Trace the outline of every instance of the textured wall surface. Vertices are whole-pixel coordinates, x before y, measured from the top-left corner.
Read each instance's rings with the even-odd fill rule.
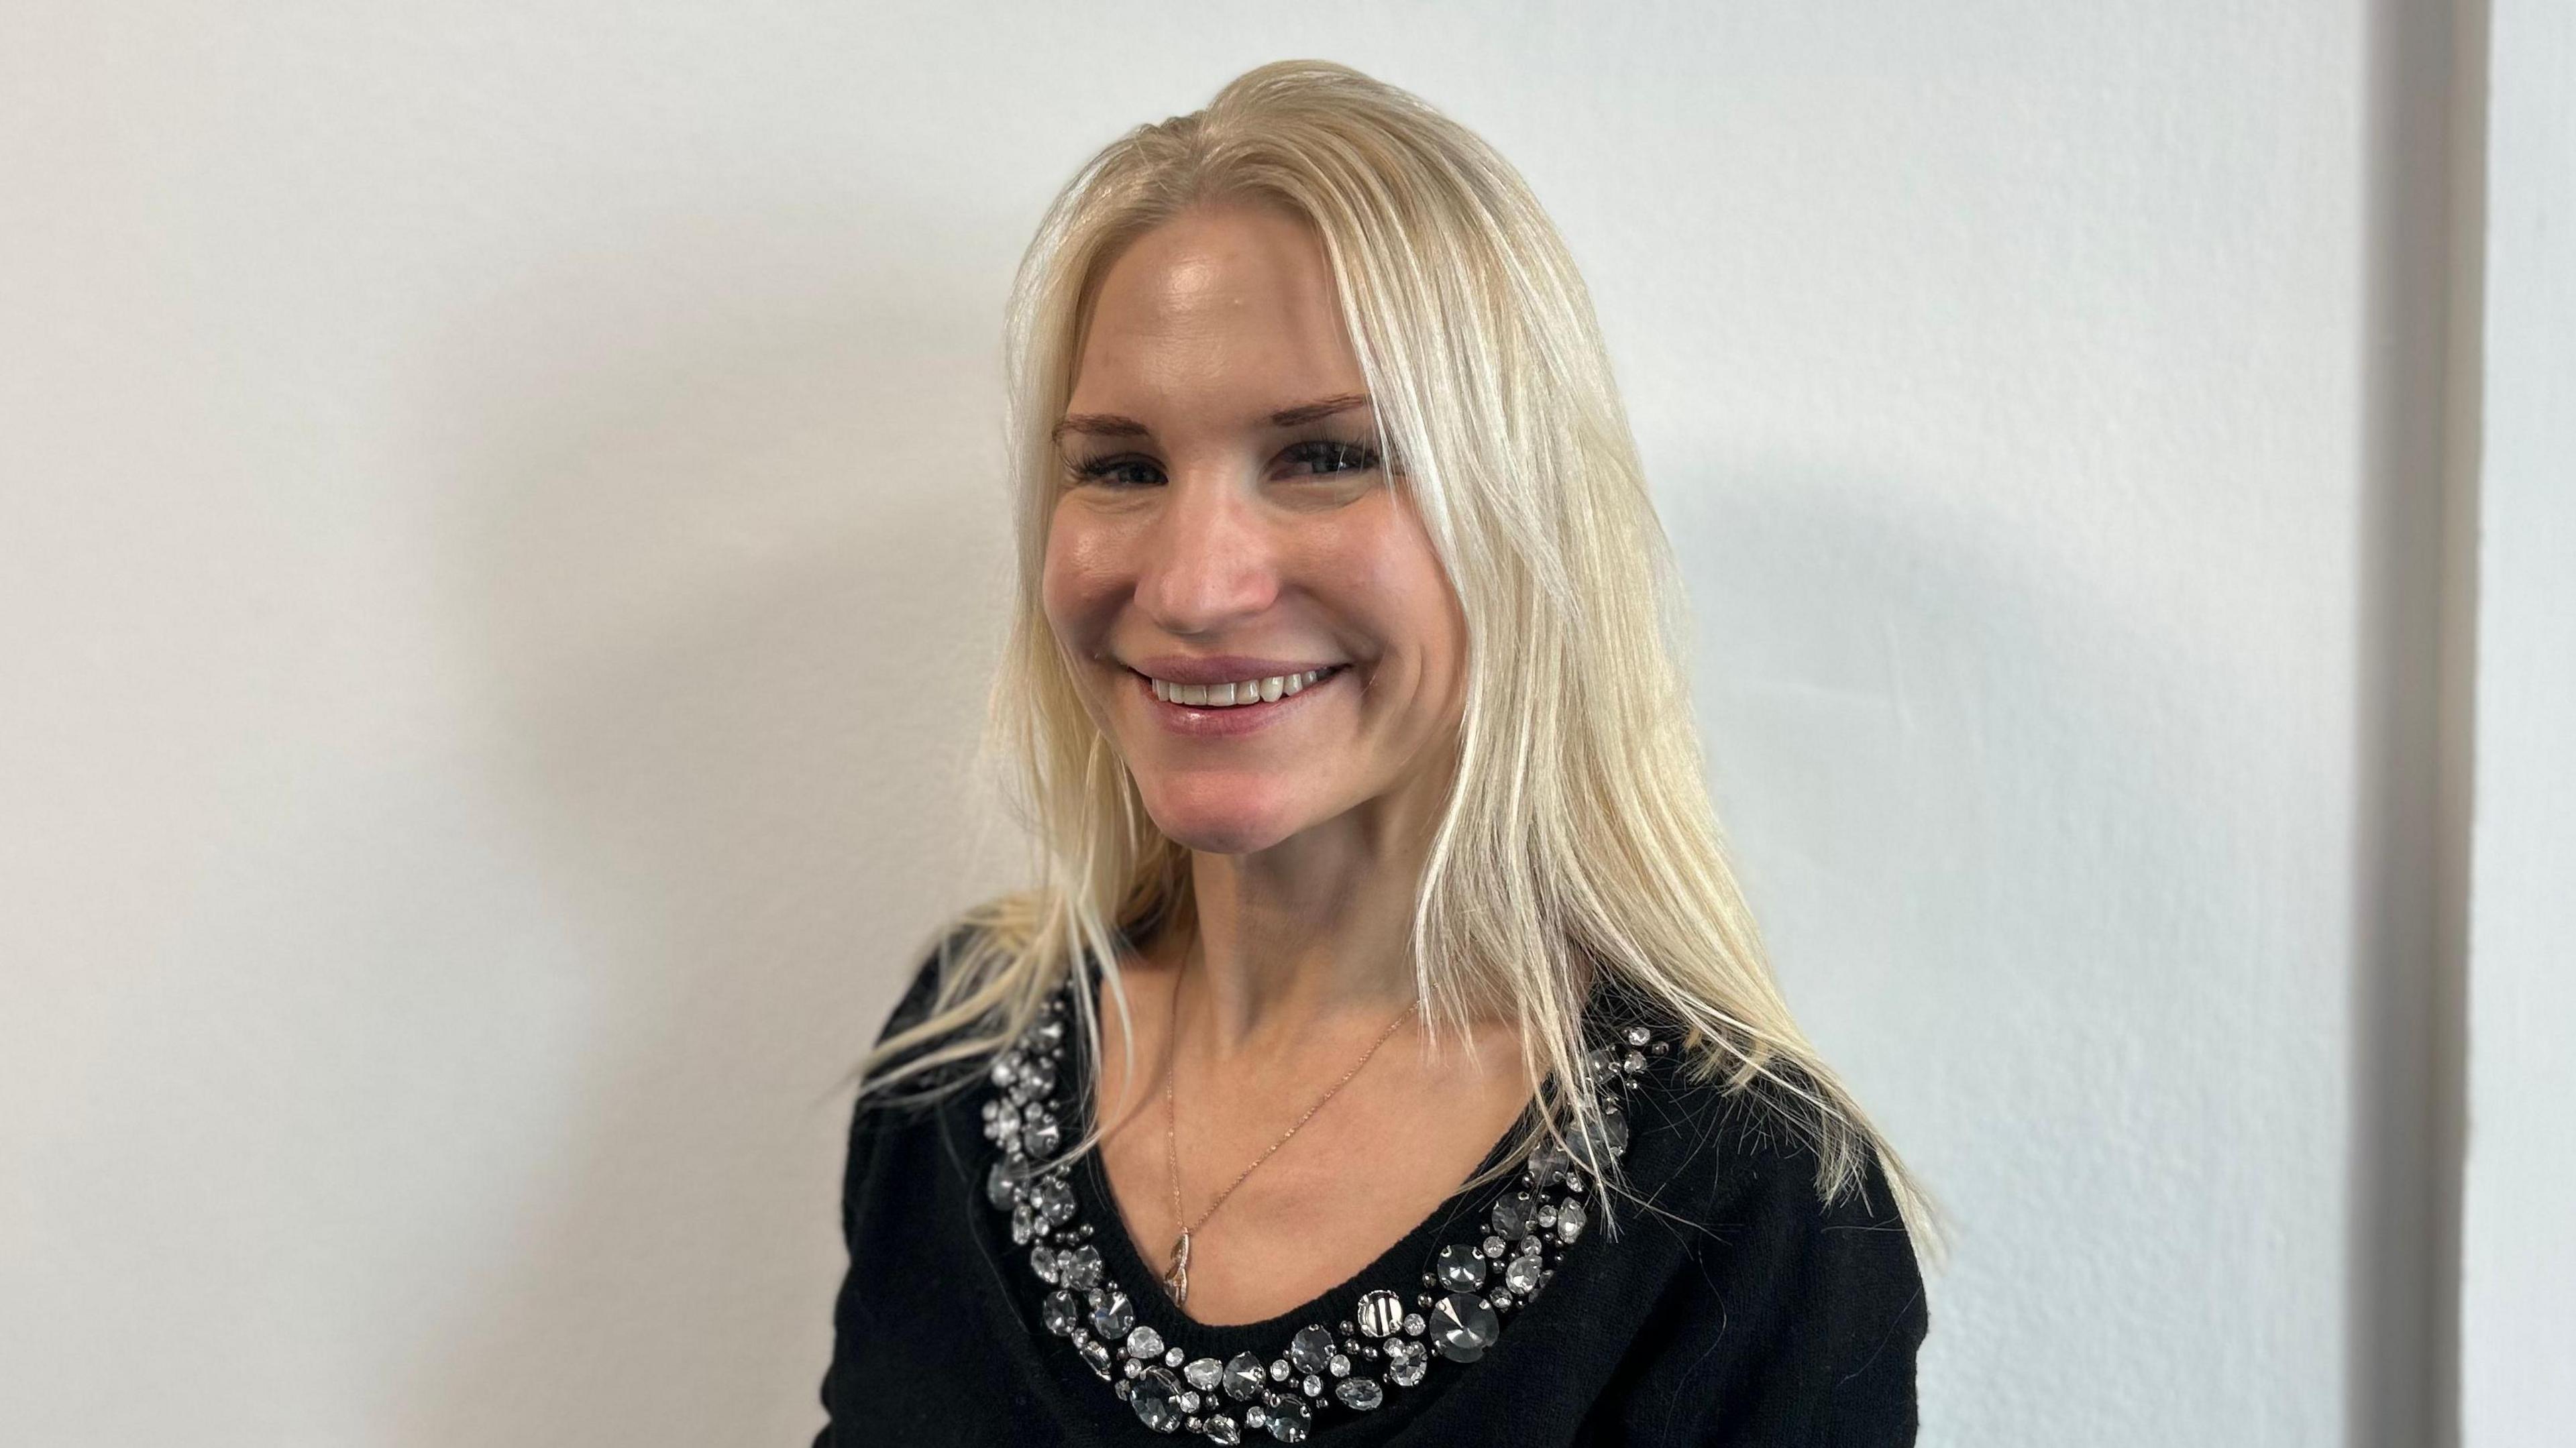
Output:
[[[2576,566],[2576,85],[2576,5],[2498,0],[2493,7],[2484,266],[2480,583],[2477,628],[2475,875],[2470,907],[2469,1130],[2461,1262],[2462,1440],[2471,1445],[2553,1445],[2566,1439],[2576,1388],[2576,1220],[2576,1052],[2576,981],[2568,943],[2576,937]]]
[[[2417,810],[2395,709],[2422,659],[2387,622],[2420,587],[2424,439],[2384,420],[2422,401],[2384,298],[2424,266],[2388,196],[2391,103],[2416,63],[2349,0],[1900,4],[819,7],[475,4],[14,6],[0,65],[0,737],[0,868],[0,1442],[395,1445],[784,1443],[811,1435],[841,1258],[834,1212],[849,1066],[938,917],[1017,878],[1019,849],[969,771],[1008,564],[998,473],[999,308],[1020,246],[1054,187],[1124,125],[1190,109],[1249,64],[1319,53],[1414,88],[1489,136],[1528,173],[1587,269],[1696,609],[1695,698],[1725,818],[1793,1002],[1959,1223],[1921,1371],[1928,1444],[2338,1444],[2402,1438],[2405,1382],[2376,1366],[2412,1289],[2389,1281],[2380,1184],[2415,1164],[2383,1115],[2390,991],[2423,927],[2390,845]]]

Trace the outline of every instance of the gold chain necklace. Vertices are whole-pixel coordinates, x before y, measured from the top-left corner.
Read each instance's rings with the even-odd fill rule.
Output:
[[[1170,1263],[1161,1280],[1176,1306],[1185,1306],[1188,1287],[1188,1267],[1193,1234],[1224,1204],[1249,1175],[1277,1151],[1373,1058],[1375,1053],[1419,1006],[1418,998],[1394,1019],[1365,1054],[1292,1125],[1229,1185],[1199,1217],[1181,1228],[1171,1250]],[[1164,1068],[1167,1123],[1167,1157],[1175,1222],[1180,1221],[1183,1211],[1178,1173],[1172,1063],[1175,1053],[1178,988],[1182,977],[1176,974],[1168,1011]]]

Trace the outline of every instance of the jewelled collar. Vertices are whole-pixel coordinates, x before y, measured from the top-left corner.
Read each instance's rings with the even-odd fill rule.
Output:
[[[1152,1431],[1198,1433],[1219,1444],[1238,1444],[1246,1430],[1265,1431],[1280,1442],[1301,1443],[1324,1412],[1374,1412],[1395,1392],[1422,1384],[1433,1356],[1471,1364],[1498,1340],[1504,1318],[1542,1291],[1591,1219],[1584,1198],[1597,1196],[1593,1150],[1623,1158],[1628,1139],[1627,1097],[1650,1058],[1669,1054],[1669,1040],[1641,1025],[1591,1046],[1582,1062],[1604,1105],[1598,1140],[1578,1134],[1579,1157],[1545,1142],[1490,1205],[1483,1227],[1442,1246],[1411,1299],[1384,1285],[1363,1292],[1347,1320],[1302,1325],[1276,1355],[1191,1358],[1136,1318],[1134,1303],[1106,1269],[1092,1223],[1081,1221],[1069,1164],[1053,1159],[1078,1118],[1070,1101],[1070,984],[1049,998],[1028,1030],[991,1062],[983,1134],[999,1148],[985,1178],[988,1202],[1008,1218],[1011,1239],[1044,1291],[1039,1316]]]

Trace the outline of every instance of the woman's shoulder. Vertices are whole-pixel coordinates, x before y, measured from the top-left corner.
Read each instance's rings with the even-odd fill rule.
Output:
[[[1694,1248],[1807,1259],[1828,1246],[1822,1269],[1883,1279],[1902,1295],[1920,1284],[1917,1252],[1872,1129],[1859,1121],[1828,1127],[1816,1083],[1793,1064],[1778,1064],[1739,1083],[1679,1045],[1680,1036],[1646,1018],[1657,1047],[1629,1102],[1637,1147],[1629,1161],[1634,1183],[1694,1239]]]
[[[1668,1229],[1680,1240],[1662,1309],[1674,1351],[1725,1379],[1713,1394],[1695,1370],[1691,1396],[1716,1403],[1706,1436],[1713,1442],[1911,1443],[1915,1427],[1914,1364],[1930,1320],[1918,1253],[1872,1139],[1864,1132],[1849,1141],[1850,1157],[1832,1170],[1794,1092],[1763,1078],[1730,1089],[1722,1080],[1700,1080],[1680,1067],[1657,1073],[1643,1103],[1630,1183],[1651,1206],[1632,1217],[1631,1231]]]

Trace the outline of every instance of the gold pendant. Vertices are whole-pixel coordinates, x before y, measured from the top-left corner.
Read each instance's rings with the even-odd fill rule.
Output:
[[[1185,1305],[1187,1292],[1187,1269],[1191,1235],[1184,1230],[1175,1242],[1172,1255],[1172,1265],[1163,1277],[1163,1283],[1176,1306]]]

